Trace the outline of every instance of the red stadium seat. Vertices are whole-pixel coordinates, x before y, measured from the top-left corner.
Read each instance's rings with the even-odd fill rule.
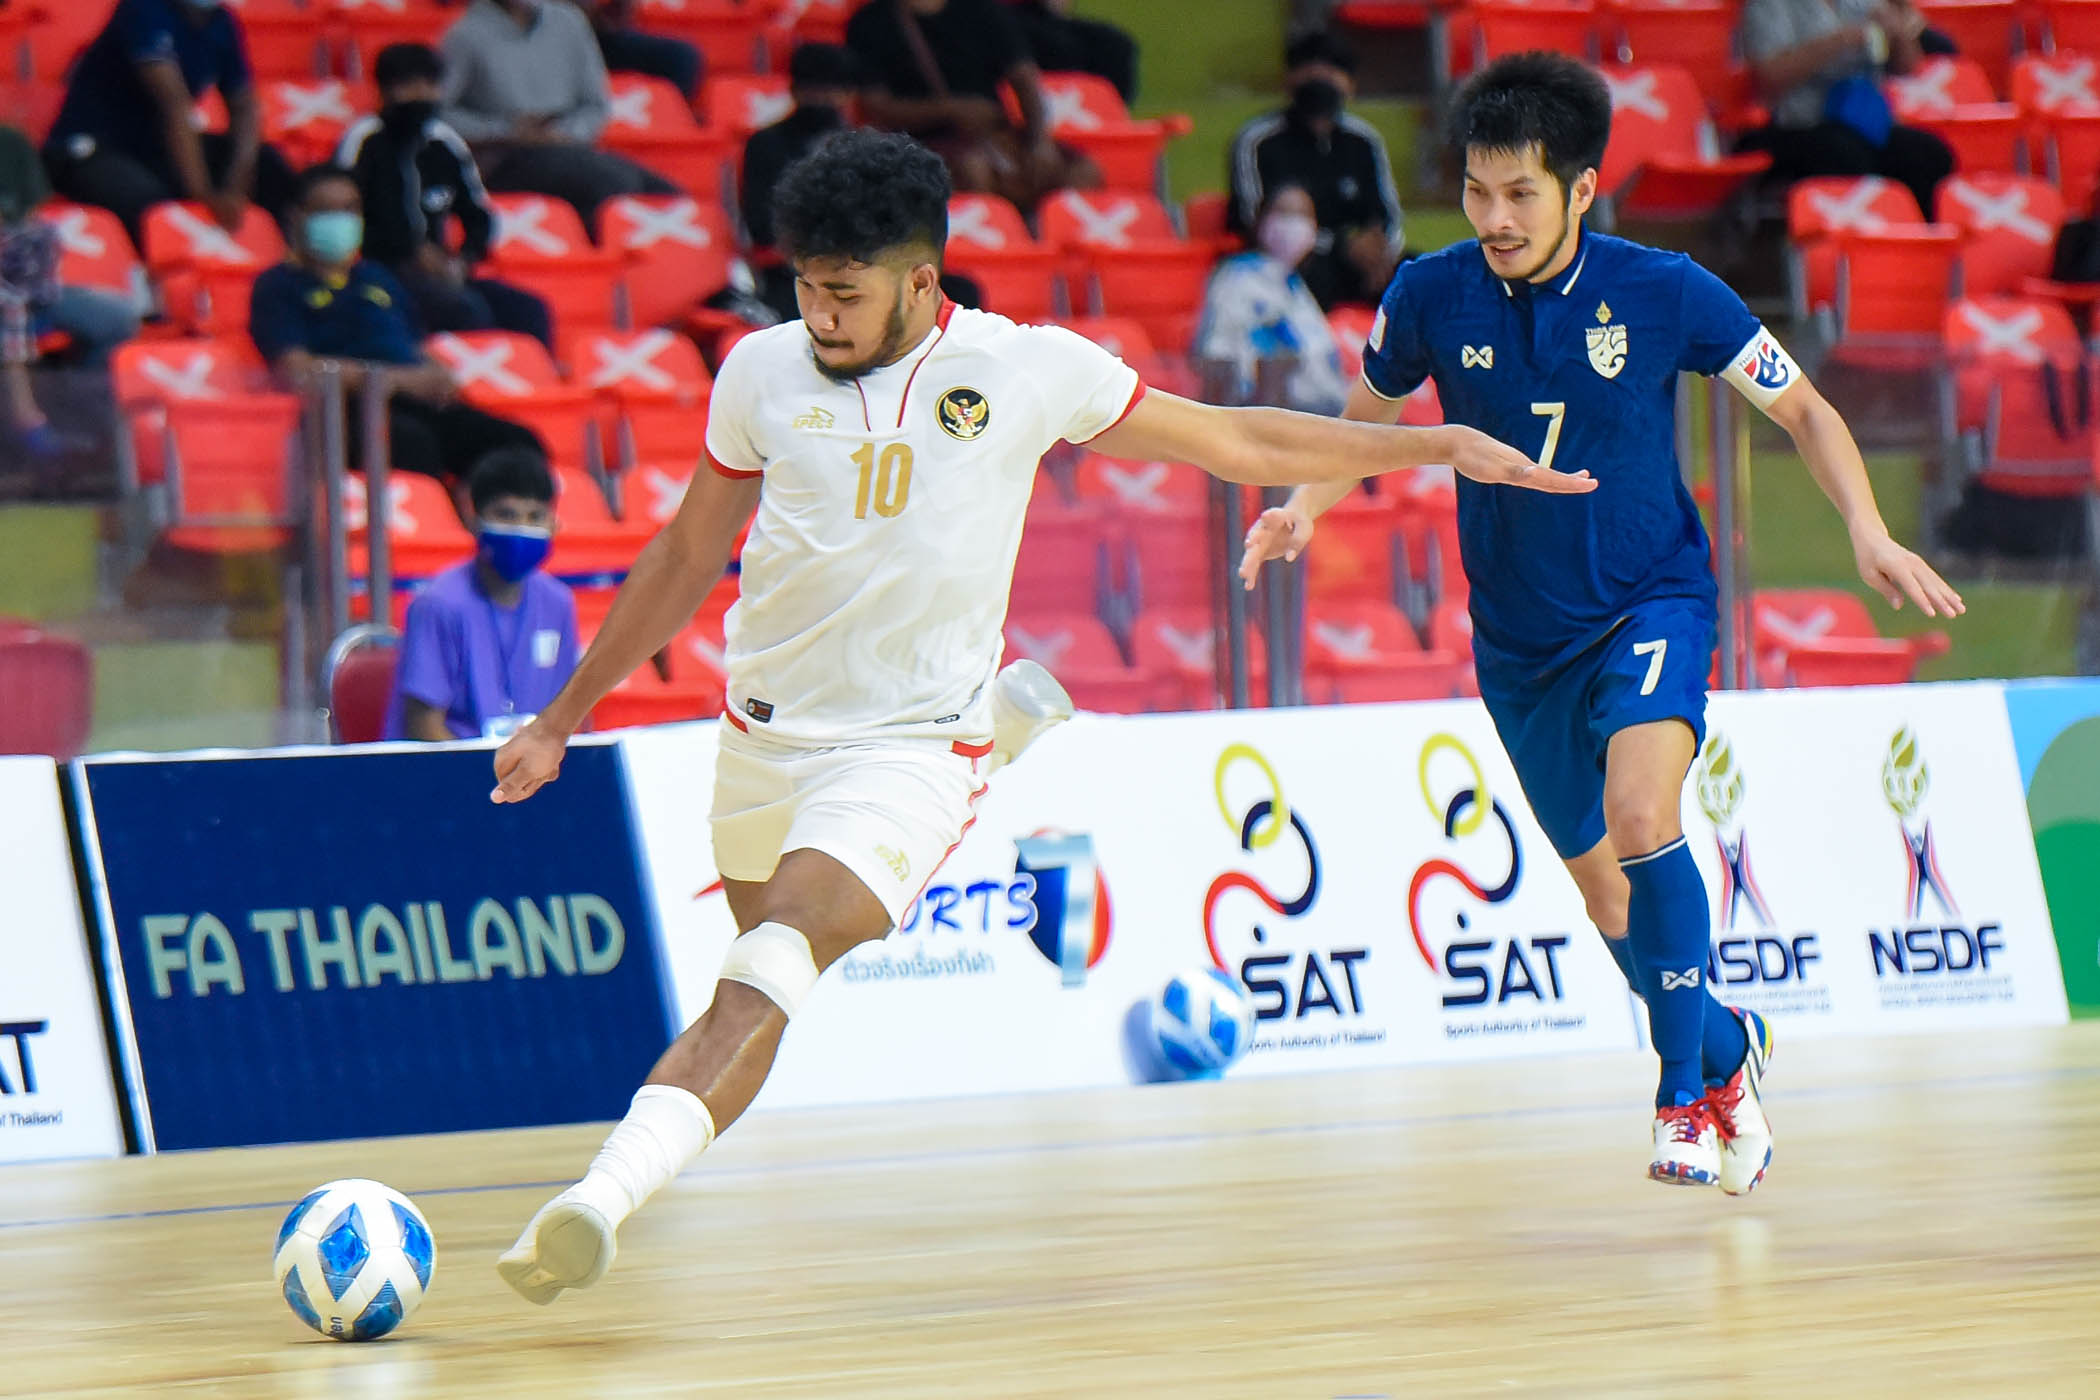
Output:
[[[1100,170],[1106,188],[1152,193],[1159,189],[1162,154],[1168,141],[1193,129],[1186,115],[1134,120],[1114,86],[1097,75],[1073,72],[1043,73],[1041,85],[1052,136],[1086,154]],[[1009,106],[1019,114],[1009,92]]]
[[[143,304],[149,293],[145,271],[121,222],[110,212],[101,208],[53,202],[40,208],[38,215],[52,224],[60,239],[61,255],[58,273],[62,285],[88,287],[115,293],[134,305]]]
[[[672,520],[682,502],[696,469],[692,464],[679,465],[669,462],[644,462],[632,466],[620,479],[623,518],[631,522],[645,522],[655,531]]]
[[[1928,57],[1909,75],[1889,77],[1884,87],[1897,120],[1941,136],[1955,156],[1955,169],[1965,172],[2012,172],[2024,169],[2028,161],[2026,120],[2017,105],[1998,101],[1987,74],[1972,60],[1945,55]]]
[[[473,556],[476,542],[460,520],[454,502],[442,484],[432,478],[402,471],[388,476],[387,540],[390,570],[394,580],[411,583],[425,580]],[[369,578],[370,499],[364,475],[353,471],[344,477],[342,503],[349,575],[354,579]]]
[[[1211,607],[1222,584],[1208,512],[1148,518],[1129,532],[1127,546],[1129,594],[1142,609]]]
[[[1154,347],[1150,336],[1140,322],[1127,317],[1076,317],[1063,322],[1067,327],[1116,355],[1138,372],[1146,384],[1186,397],[1196,397],[1200,387],[1184,358],[1160,354]]]
[[[963,194],[949,201],[950,230],[944,265],[978,283],[985,308],[1018,321],[1043,321],[1058,314],[1056,287],[1059,262],[1056,252],[1033,239],[1015,206],[994,194]]]
[[[231,234],[221,228],[201,202],[170,202],[152,206],[144,220],[143,235],[146,266],[163,288],[170,317],[203,333],[246,331],[251,286],[257,276],[283,259],[286,251],[275,223],[258,206],[248,206],[240,230]]]
[[[1469,666],[1459,659],[1443,652],[1425,652],[1414,655],[1398,657],[1373,667],[1307,677],[1307,700],[1311,703],[1384,703],[1447,699],[1474,692],[1468,689]]]
[[[130,486],[157,484],[165,479],[166,405],[179,401],[205,401],[223,404],[237,417],[239,400],[271,390],[268,372],[247,337],[234,338],[136,341],[118,348],[112,359],[113,385],[120,410],[126,414],[130,430],[118,439],[126,452]]]
[[[1646,66],[1669,63],[1697,73],[1711,73],[1718,65],[1735,65],[1735,33],[1739,20],[1739,7],[1724,0],[1603,0],[1598,28],[1602,34],[1601,56],[1619,63]]]
[[[564,201],[533,194],[501,194],[490,196],[495,215],[494,239],[485,268],[489,274],[535,293],[547,302],[556,324],[566,328],[622,325],[626,315],[622,256],[594,246],[573,207]]]
[[[1210,503],[1210,478],[1194,466],[1164,462],[1128,462],[1089,452],[1080,462],[1075,479],[1076,493],[1082,501],[1095,503],[1111,515],[1140,516],[1203,517]]]
[[[107,24],[114,6],[98,3],[75,5],[10,6],[31,11],[23,17],[29,21],[27,35],[30,54],[30,76],[38,80],[63,85],[75,60]]]
[[[1342,360],[1341,368],[1346,379],[1353,380],[1361,374],[1363,357],[1376,313],[1372,308],[1352,305],[1337,306],[1328,314],[1328,321]]]
[[[2040,13],[2042,45],[2049,53],[2100,53],[2100,4],[2093,0],[2035,0]]]
[[[563,578],[622,575],[656,531],[655,523],[643,518],[625,522],[615,516],[597,482],[587,473],[567,466],[555,468],[557,495],[555,507],[558,526],[548,562],[549,571]]]
[[[255,394],[236,400],[179,400],[166,404],[166,463],[170,526],[163,537],[176,548],[219,554],[248,554],[280,549],[290,535],[293,466],[298,448],[302,402],[290,394]]]
[[[1346,604],[1395,604],[1394,542],[1400,524],[1397,511],[1391,501],[1355,490],[1332,507],[1318,520],[1312,545],[1303,556],[1306,595],[1309,602],[1327,609]]]
[[[0,120],[23,131],[35,145],[40,147],[46,138],[64,101],[65,87],[62,82],[32,78],[18,81],[14,79],[15,68],[11,62],[0,71],[0,107]]]
[[[1119,582],[1114,571],[1115,547],[1122,539],[1096,506],[1063,504],[1048,482],[1040,482],[1028,511],[1010,595],[1015,610],[1038,612],[1092,612],[1104,615]]]
[[[653,663],[646,663],[611,692],[591,711],[590,728],[600,732],[636,726],[712,718],[721,714],[725,701],[721,688],[695,683],[674,683],[659,677]]]
[[[1911,73],[1887,77],[1884,87],[1894,115],[1901,121],[1950,115],[1961,107],[1995,103],[1999,100],[1988,75],[1971,59],[1948,55],[1936,55],[1925,57]]]
[[[1961,270],[1963,293],[1970,297],[2018,291],[2028,278],[2048,278],[2052,269],[2055,243],[2064,221],[2063,203],[2055,188],[2041,180],[2011,175],[1983,173],[1953,175],[1940,186],[1938,202],[1942,219],[1962,232]]]
[[[1966,467],[1992,488],[2012,494],[2070,499],[2085,495],[2092,472],[2092,425],[2080,407],[2088,365],[2083,346],[2067,312],[2057,303],[2027,298],[1987,297],[1957,302],[1947,310],[1944,331],[1954,390],[1955,426],[1967,449]]]
[[[1912,679],[1919,660],[1948,650],[1946,633],[1934,632],[1907,639],[1880,638],[1867,605],[1855,595],[1839,589],[1759,590],[1753,605],[1753,633],[1761,679],[1769,686],[1898,683]]]
[[[2062,106],[2041,118],[2037,124],[2045,131],[2048,175],[2060,190],[2067,209],[2083,210],[2092,207],[2100,189],[2100,105],[2079,103]]]
[[[1423,651],[1417,634],[1396,606],[1386,601],[1369,600],[1350,603],[1325,601],[1309,608],[1305,630],[1305,663],[1307,672],[1338,673],[1376,668],[1397,658],[1416,656]]]
[[[436,48],[445,33],[458,20],[462,7],[430,0],[327,0],[328,30],[341,55],[340,69],[346,78],[368,84],[377,54],[395,43],[424,43]],[[309,10],[306,17],[310,27],[314,18]]]
[[[637,328],[677,324],[699,304],[728,286],[732,277],[733,238],[726,215],[718,205],[686,196],[624,196],[606,202],[599,214],[605,247],[625,260],[630,319]]]
[[[1132,648],[1136,668],[1153,676],[1151,708],[1167,710],[1206,710],[1219,708],[1225,698],[1221,676],[1223,640],[1208,607],[1152,608],[1138,613],[1132,625]],[[1266,694],[1268,679],[1266,646],[1260,633],[1250,628],[1247,634],[1250,699],[1258,700]]]
[[[1995,91],[2007,91],[2012,56],[2021,28],[2021,7],[2017,0],[1920,0],[1917,7],[1929,25],[1952,40],[1957,52],[1978,64],[1990,78]]]
[[[2091,53],[2064,52],[2051,55],[2025,55],[2014,64],[2011,80],[2011,95],[2015,104],[2031,116],[2042,117],[2063,109],[2100,103],[2100,85],[2095,85],[2096,59]]]
[[[326,72],[327,53],[323,28],[311,11],[302,9],[292,0],[224,0],[228,8],[239,16],[250,68],[257,80],[310,80]],[[82,7],[93,12],[98,7],[92,4]],[[109,7],[101,6],[102,11],[106,17]]]
[[[1101,315],[1129,317],[1142,323],[1156,346],[1179,353],[1186,350],[1205,294],[1213,258],[1210,246],[1182,239],[1157,197],[1122,191],[1064,191],[1044,200],[1039,213],[1044,241],[1060,250],[1068,259],[1068,277],[1082,265],[1091,279],[1093,309]],[[1073,290],[1075,304],[1081,300],[1076,285]]]
[[[597,437],[597,400],[588,390],[561,382],[543,346],[531,337],[503,332],[474,332],[462,334],[444,333],[430,338],[425,347],[451,370],[463,397],[471,403],[536,430],[556,465],[584,468],[601,461]]]
[[[345,133],[360,114],[360,106],[350,87],[339,78],[274,79],[258,83],[264,134],[296,166],[314,165],[331,160]]]
[[[1191,241],[1207,242],[1213,245],[1214,252],[1221,256],[1240,247],[1242,241],[1229,230],[1230,196],[1223,191],[1208,191],[1187,197],[1183,202],[1183,217],[1187,235]]]
[[[1466,8],[1474,27],[1473,60],[1476,67],[1509,54],[1535,50],[1548,50],[1586,59],[1597,57],[1599,18],[1592,0],[1475,0]]]
[[[740,145],[750,135],[781,120],[794,109],[794,101],[784,74],[762,75],[733,74],[717,76],[710,74],[704,92],[708,128],[727,136]]]
[[[325,666],[332,743],[341,744],[372,743],[382,739],[399,655],[399,637],[391,628],[360,625],[345,632],[332,644]]]
[[[1598,186],[1617,214],[1635,217],[1677,219],[1710,217],[1743,183],[1770,167],[1770,157],[1761,154],[1725,155],[1698,86],[1690,73],[1673,65],[1604,69],[1613,102],[1612,134]]]
[[[1852,232],[1875,232],[1923,224],[1923,215],[1908,188],[1878,176],[1861,177],[1818,177],[1797,181],[1788,193],[1788,228],[1797,318],[1806,316],[1835,304],[1837,273],[1837,235]]]
[[[765,71],[764,35],[777,6],[769,0],[638,0],[631,22],[644,32],[682,39],[701,49],[710,83],[718,75],[755,73]]]
[[[85,645],[29,626],[0,634],[0,754],[46,754],[63,761],[77,756],[86,745],[92,722],[92,657]]]
[[[562,356],[573,381],[599,397],[604,410],[600,415],[602,441],[612,438],[622,421],[640,421],[642,435],[652,436],[655,418],[704,421],[712,383],[693,343],[685,336],[661,328],[629,332],[583,331],[563,334]],[[625,440],[610,466],[623,467],[633,460]]]
[[[660,78],[623,73],[610,75],[611,114],[599,144],[661,175],[680,189],[711,204],[720,202],[728,191],[726,175],[736,151],[736,141],[725,133],[701,128],[685,98],[672,84]]]
[[[1944,307],[1952,289],[1961,249],[1961,235],[1949,225],[1935,224],[1878,233],[1852,232],[1840,237],[1835,352],[1851,363],[1890,369],[1924,369],[1936,362],[1940,351]]]
[[[1143,710],[1153,687],[1153,678],[1127,665],[1106,626],[1097,618],[1085,613],[1048,613],[1009,616],[1005,626],[1006,658],[1035,660],[1053,673],[1082,709],[1129,714]]]

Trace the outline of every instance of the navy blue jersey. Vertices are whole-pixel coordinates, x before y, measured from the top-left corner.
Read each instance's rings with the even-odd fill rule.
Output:
[[[243,32],[237,14],[221,6],[202,12],[178,0],[120,0],[103,29],[78,58],[48,144],[66,150],[70,139],[84,136],[169,174],[161,111],[136,70],[145,63],[175,63],[191,96],[200,98],[214,87],[228,100],[249,88],[252,80]]]
[[[1380,395],[1398,399],[1433,377],[1448,421],[1474,427],[1563,472],[1587,470],[1601,485],[1587,495],[1557,495],[1458,481],[1459,532],[1481,670],[1516,679],[1541,673],[1592,644],[1640,604],[1675,597],[1713,612],[1716,594],[1704,527],[1682,479],[1675,453],[1675,386],[1680,370],[1714,376],[1759,347],[1762,326],[1733,291],[1688,257],[1583,230],[1575,260],[1547,284],[1507,284],[1492,274],[1476,243],[1469,241],[1402,264],[1383,300],[1364,361],[1365,382]]]

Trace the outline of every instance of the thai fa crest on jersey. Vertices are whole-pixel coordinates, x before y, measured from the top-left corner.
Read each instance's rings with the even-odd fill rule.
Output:
[[[1596,315],[1599,325],[1586,330],[1588,357],[1593,369],[1605,379],[1614,378],[1624,366],[1628,348],[1627,326],[1620,324],[1610,324],[1611,312],[1607,304],[1600,302]]]

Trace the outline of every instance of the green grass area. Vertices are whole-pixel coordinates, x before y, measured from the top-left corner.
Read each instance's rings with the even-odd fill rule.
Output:
[[[95,701],[90,746],[92,750],[169,750],[199,747],[255,747],[277,742],[275,704],[280,688],[276,645],[256,642],[144,642],[103,644],[95,649]]]
[[[78,615],[94,608],[97,598],[98,509],[91,507],[59,506],[13,506],[0,509],[0,614],[41,621]]]

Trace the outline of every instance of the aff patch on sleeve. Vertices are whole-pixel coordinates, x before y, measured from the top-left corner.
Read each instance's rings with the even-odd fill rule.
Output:
[[[1382,352],[1387,320],[1385,309],[1381,306],[1377,311],[1370,329],[1367,342],[1369,350]]]
[[[1721,377],[1758,408],[1767,410],[1788,389],[1803,376],[1800,368],[1769,330],[1760,325],[1756,333],[1731,360]]]

